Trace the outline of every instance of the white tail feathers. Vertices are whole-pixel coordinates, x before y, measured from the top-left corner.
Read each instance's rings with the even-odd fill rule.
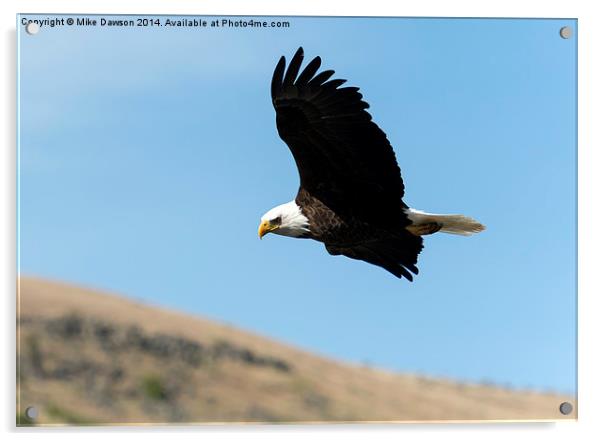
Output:
[[[463,215],[443,215],[427,213],[410,208],[406,210],[407,217],[412,221],[412,225],[408,229],[416,234],[431,234],[437,231],[453,234],[468,236],[483,231],[486,227],[474,219]],[[428,230],[430,225],[439,227]],[[419,228],[424,226],[425,229]]]

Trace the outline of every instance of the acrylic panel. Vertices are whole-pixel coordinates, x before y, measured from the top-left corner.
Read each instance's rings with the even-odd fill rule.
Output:
[[[21,14],[17,18],[18,62],[18,236],[17,425],[49,425],[360,422],[517,421],[575,419],[577,414],[576,341],[577,20],[571,19],[403,18],[62,15]]]

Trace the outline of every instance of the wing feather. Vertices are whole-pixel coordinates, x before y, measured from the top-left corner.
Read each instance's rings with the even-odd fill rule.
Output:
[[[306,67],[298,78],[296,82],[299,85],[307,85],[310,79],[314,77],[318,70],[321,64],[321,58],[318,56],[313,59]]]
[[[313,87],[317,87],[321,85],[331,77],[335,72],[334,70],[325,70],[317,75],[311,80],[308,83],[309,88]]]
[[[304,56],[303,49],[299,48],[293,57],[291,61],[284,77],[283,82],[284,86],[287,87],[292,86],[297,76],[303,60]]]

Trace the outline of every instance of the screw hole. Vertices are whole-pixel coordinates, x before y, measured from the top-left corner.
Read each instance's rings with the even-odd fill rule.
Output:
[[[571,27],[567,26],[565,26],[561,28],[559,32],[561,37],[564,39],[568,39],[571,38],[573,32],[572,31]]]
[[[573,409],[573,407],[571,403],[567,402],[564,402],[560,404],[559,408],[560,412],[564,415],[568,415],[572,413]]]
[[[37,23],[31,22],[29,22],[25,27],[25,31],[30,35],[34,35],[38,33],[40,29],[40,27]]]
[[[34,420],[36,419],[38,415],[38,411],[36,407],[31,406],[26,408],[25,413],[26,417],[30,419],[30,420]]]

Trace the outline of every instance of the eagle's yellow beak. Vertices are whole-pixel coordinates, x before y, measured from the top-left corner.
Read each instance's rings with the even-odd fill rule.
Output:
[[[279,228],[279,225],[270,223],[269,221],[262,221],[259,227],[258,231],[258,235],[260,239],[267,234]]]

